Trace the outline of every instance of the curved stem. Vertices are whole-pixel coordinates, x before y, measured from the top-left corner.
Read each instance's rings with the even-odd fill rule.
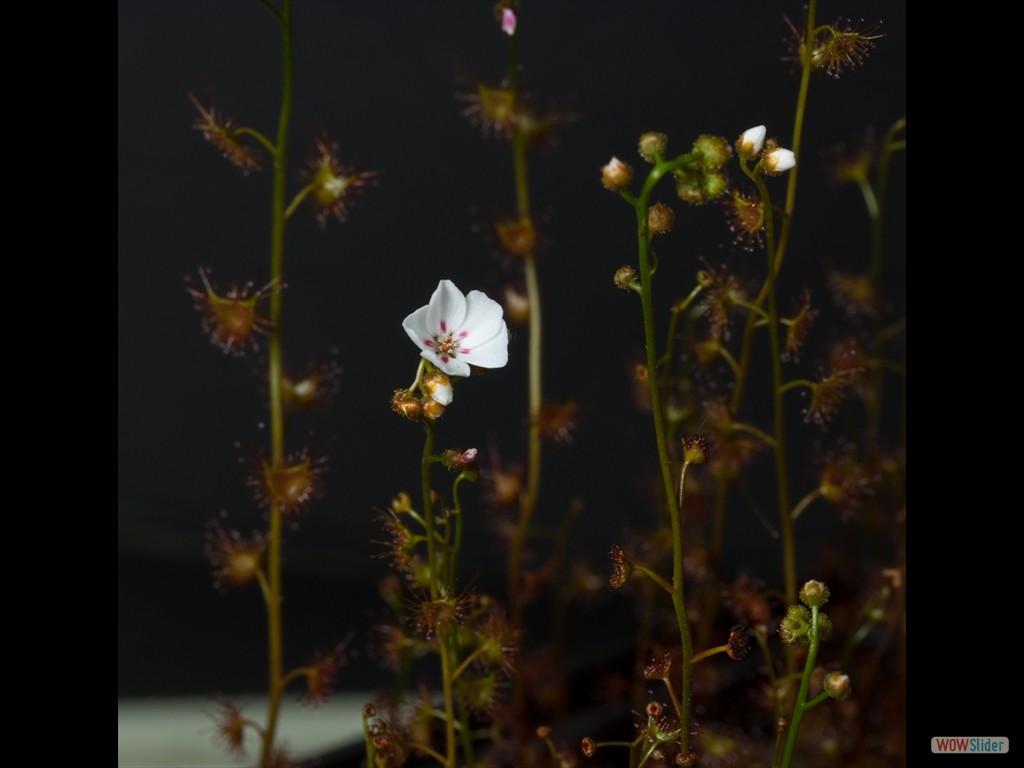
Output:
[[[276,154],[278,148],[261,132],[247,126],[242,126],[234,131],[235,135],[248,135],[254,138],[272,154]]]
[[[801,499],[793,509],[790,516],[793,521],[796,521],[802,513],[810,504],[821,496],[820,490],[816,489],[810,492]]]

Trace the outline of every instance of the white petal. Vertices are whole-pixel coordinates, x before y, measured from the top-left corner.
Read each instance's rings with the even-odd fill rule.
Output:
[[[466,314],[466,298],[451,280],[441,280],[430,300],[426,315],[426,325],[432,336],[442,333],[452,333],[462,327]]]
[[[471,372],[469,364],[463,356],[455,357],[448,357],[446,363],[435,355],[431,358],[425,353],[422,355],[432,360],[435,364],[439,368],[451,376],[469,377]]]
[[[423,350],[428,350],[427,340],[431,342],[435,333],[431,333],[427,326],[427,317],[428,307],[425,306],[418,309],[406,317],[403,321],[402,325],[409,337],[417,346]]]
[[[796,163],[795,155],[791,150],[782,148],[776,148],[765,155],[764,160],[770,171],[777,173],[781,173],[789,170],[795,167]]]
[[[503,321],[499,332],[489,340],[470,348],[470,351],[462,355],[462,359],[475,366],[483,368],[497,368],[504,367],[508,360],[508,334],[507,327]]]
[[[467,295],[467,311],[461,330],[466,332],[465,345],[471,347],[475,344],[486,341],[495,336],[504,324],[503,319],[503,310],[500,304],[492,299],[482,292],[474,290]]]
[[[432,399],[445,406],[449,405],[452,401],[453,397],[453,386],[449,383],[435,383],[431,386],[428,386],[427,389]]]
[[[750,159],[752,159],[760,153],[764,145],[766,134],[766,128],[763,124],[746,130],[741,135],[737,143],[737,149],[740,154]]]

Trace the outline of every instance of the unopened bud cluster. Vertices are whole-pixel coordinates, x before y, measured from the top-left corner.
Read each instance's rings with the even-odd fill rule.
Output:
[[[737,153],[746,160],[756,160],[760,155],[760,167],[763,173],[770,175],[779,175],[795,167],[796,159],[793,151],[779,146],[777,140],[773,138],[766,138],[767,132],[765,125],[758,125],[744,131],[737,140],[735,146]]]
[[[673,172],[675,179],[677,196],[683,201],[692,205],[702,205],[717,198],[726,192],[728,187],[728,179],[722,169],[732,155],[732,150],[725,138],[704,134],[695,139],[691,155],[695,161]]]
[[[812,613],[808,608],[817,609],[826,603],[829,597],[829,589],[821,582],[812,580],[807,582],[801,590],[800,598],[804,605],[793,605],[788,608],[786,616],[780,623],[779,632],[781,638],[788,646],[809,645],[812,631]],[[816,611],[818,640],[825,640],[831,632],[833,622],[823,613]]]

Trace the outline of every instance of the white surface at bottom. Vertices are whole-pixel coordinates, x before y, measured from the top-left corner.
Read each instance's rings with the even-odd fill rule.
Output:
[[[218,709],[210,698],[118,699],[118,768],[218,768],[222,766],[237,767],[256,764],[259,757],[258,739],[254,731],[248,734],[245,757],[232,756],[217,742],[215,725],[212,716]],[[362,706],[375,698],[372,693],[333,695],[329,701],[314,709],[289,700],[283,702],[278,729],[278,743],[285,747],[291,757],[300,760],[362,740]],[[241,706],[243,716],[262,724],[266,716],[266,698],[240,697],[231,701]]]

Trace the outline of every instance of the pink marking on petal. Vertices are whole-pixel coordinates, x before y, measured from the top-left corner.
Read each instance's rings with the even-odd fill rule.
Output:
[[[432,339],[423,339],[425,346],[430,347],[432,347],[434,343]]]
[[[464,355],[469,354],[471,353],[471,349],[469,348],[460,347],[459,352]]]
[[[442,332],[447,332],[447,324],[445,320],[441,320],[440,323],[440,328]]]
[[[463,339],[467,337],[469,332],[466,330],[462,330],[458,335],[460,339]]]
[[[446,364],[449,362],[449,358],[447,356],[443,356],[439,358],[441,359],[441,361]]]

